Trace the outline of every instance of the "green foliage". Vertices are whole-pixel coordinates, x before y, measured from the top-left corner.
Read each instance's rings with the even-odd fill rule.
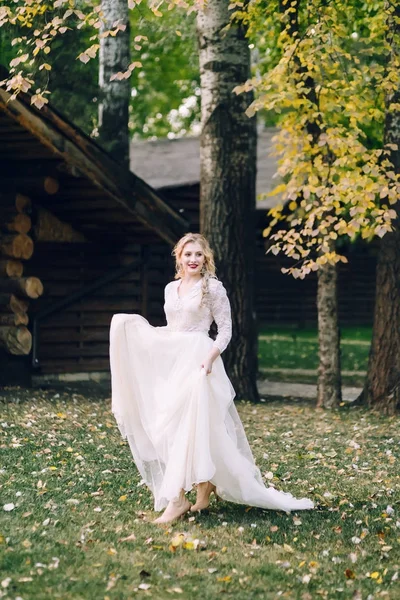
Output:
[[[32,92],[32,102],[39,108],[46,104],[51,93],[53,104],[88,133],[96,130],[97,118],[99,31],[102,17],[101,8],[96,0],[75,4],[67,0],[56,0],[48,5],[37,0],[21,1],[0,6],[0,22],[2,62],[10,68],[10,77],[2,83],[9,92],[15,95],[21,91]],[[142,137],[165,136],[169,133],[180,135],[190,132],[193,125],[198,123],[200,109],[199,94],[199,72],[194,21],[196,14],[178,6],[173,10],[166,10],[163,15],[152,3],[131,3],[132,62],[123,73],[116,73],[115,78],[131,78],[132,96],[129,125],[132,135]],[[121,26],[117,23],[111,31],[100,32],[100,36],[117,35]]]
[[[296,261],[295,266],[286,271],[297,277],[303,277],[327,262],[346,261],[334,248],[340,235],[354,240],[358,235],[370,240],[374,235],[382,236],[390,230],[396,214],[390,205],[397,201],[400,187],[390,161],[391,147],[383,145],[385,101],[399,85],[399,57],[391,50],[385,38],[389,7],[383,1],[367,5],[354,0],[323,4],[316,0],[284,0],[281,5],[274,5],[275,22],[271,23],[271,13],[265,18],[267,31],[272,35],[277,47],[268,70],[237,89],[241,92],[253,88],[258,96],[247,114],[263,110],[277,112],[280,132],[276,139],[277,152],[281,155],[279,173],[283,181],[271,194],[281,194],[284,202],[288,201],[289,212],[281,205],[271,210],[271,226],[263,233],[272,239],[271,252],[282,252]],[[249,22],[251,35],[259,32],[265,9],[263,2],[254,2],[248,15],[237,14]]]
[[[145,35],[148,41],[139,58],[143,67],[134,71],[131,77],[132,91],[132,99],[129,124],[132,134],[141,137],[164,137],[171,133],[179,135],[190,133],[192,126],[199,120],[200,104],[200,86],[194,13],[189,15],[179,9],[165,12],[162,17],[156,17],[151,10],[140,5],[137,10],[131,11],[131,27],[133,40],[137,33]]]

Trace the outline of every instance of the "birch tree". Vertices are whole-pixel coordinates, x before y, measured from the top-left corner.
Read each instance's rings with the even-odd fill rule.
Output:
[[[131,88],[129,79],[130,51],[129,13],[127,0],[101,0],[101,17],[99,63],[99,80],[100,92],[99,115],[99,141],[103,146],[116,160],[129,168],[129,149],[130,145],[129,126],[129,109]],[[114,35],[108,35],[111,30],[116,31]]]
[[[215,251],[218,275],[227,287],[232,306],[233,336],[224,360],[238,397],[253,401],[259,400],[256,384],[257,374],[257,339],[253,304],[255,219],[256,133],[256,119],[246,117],[245,111],[252,99],[251,92],[237,97],[232,91],[236,86],[246,81],[250,74],[250,55],[245,25],[232,21],[228,0],[209,0],[203,9],[199,11],[197,19],[201,84],[201,109],[202,121],[201,144],[201,189],[200,212],[201,231],[209,240]]]

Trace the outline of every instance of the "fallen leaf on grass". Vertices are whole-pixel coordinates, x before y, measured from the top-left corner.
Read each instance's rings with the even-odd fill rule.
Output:
[[[123,538],[121,538],[117,541],[121,542],[134,541],[136,540],[136,537],[134,533],[133,533],[128,536]]]
[[[380,575],[380,573],[378,572],[373,572],[370,574],[370,578],[373,579],[378,579]]]
[[[187,550],[196,550],[200,547],[204,549],[206,546],[204,542],[202,542],[198,539],[194,539],[189,535],[185,533],[180,533],[172,538],[169,547],[170,552],[175,552],[180,547]]]
[[[120,575],[111,573],[107,584],[106,591],[108,591],[114,587],[116,587],[115,586],[117,582],[120,577]]]
[[[151,588],[151,585],[146,583],[141,583],[140,585],[139,583],[138,589],[143,590],[147,590]]]
[[[349,569],[346,569],[345,571],[345,575],[347,579],[355,579],[356,577],[356,576],[353,570]]]

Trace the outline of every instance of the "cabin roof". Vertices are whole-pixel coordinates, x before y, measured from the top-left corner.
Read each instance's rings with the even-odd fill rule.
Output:
[[[161,190],[182,187],[188,187],[199,183],[200,177],[200,139],[195,136],[175,139],[141,140],[131,142],[130,159],[131,169],[156,189]],[[257,181],[256,190],[258,198],[257,203],[257,208],[269,208],[277,204],[279,198],[276,196],[264,197],[277,186],[277,180],[274,176],[277,170],[277,158],[272,155],[273,145],[272,138],[277,132],[276,128],[265,128],[258,133],[257,160]]]
[[[120,242],[122,238],[141,243],[164,240],[171,245],[188,230],[188,224],[162,197],[147,181],[120,165],[94,141],[75,126],[56,110],[47,104],[40,110],[30,104],[30,95],[20,93],[13,101],[7,92],[0,88],[0,174],[3,190],[9,188],[25,194],[53,212],[58,218],[70,223],[89,239]],[[49,177],[59,183],[58,191],[48,194],[43,187],[43,181]]]

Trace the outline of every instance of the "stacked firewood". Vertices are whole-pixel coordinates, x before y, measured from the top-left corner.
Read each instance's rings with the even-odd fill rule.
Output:
[[[0,200],[0,345],[6,348],[9,353],[19,355],[29,354],[32,343],[31,334],[27,327],[28,323],[28,308],[30,299],[35,299],[41,296],[43,292],[43,285],[37,277],[23,277],[24,266],[23,261],[29,260],[33,254],[34,246],[32,238],[28,235],[31,229],[31,200],[26,196],[19,194],[2,194]]]

